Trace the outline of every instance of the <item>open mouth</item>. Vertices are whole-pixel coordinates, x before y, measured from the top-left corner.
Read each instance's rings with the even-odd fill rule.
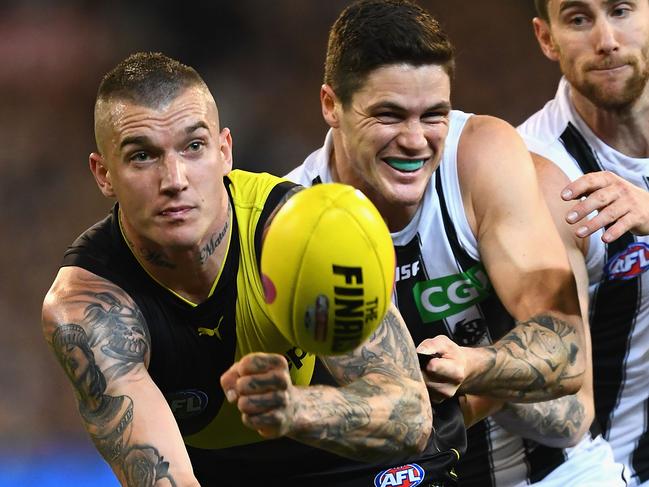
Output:
[[[394,169],[401,172],[412,172],[416,171],[420,169],[425,165],[426,159],[405,159],[391,158],[387,158],[383,161]]]

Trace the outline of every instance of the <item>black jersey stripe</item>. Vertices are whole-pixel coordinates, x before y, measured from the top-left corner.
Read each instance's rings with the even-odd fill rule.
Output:
[[[258,266],[260,266],[261,258],[261,248],[263,232],[268,220],[274,211],[289,191],[299,185],[288,181],[283,181],[275,186],[271,191],[265,203],[261,213],[255,230],[254,243]]]
[[[445,232],[452,249],[459,268],[464,272],[475,266],[478,262],[470,256],[466,250],[460,245],[458,237],[447,207],[444,191],[441,179],[441,168],[438,168],[435,173],[435,186],[439,200],[440,206]]]
[[[639,277],[625,280],[607,280],[605,275],[597,289],[590,305],[590,323],[592,343],[594,386],[596,417],[605,436],[610,430],[611,415],[617,404],[625,378],[625,364],[629,349],[629,344],[637,312],[640,296]],[[603,170],[591,148],[575,127],[570,122],[560,138],[567,150],[581,168],[584,174]],[[626,233],[616,241],[606,245],[606,263],[618,253],[623,251],[636,240],[632,234]]]
[[[458,474],[460,487],[495,487],[496,483],[493,474],[493,467],[490,454],[491,448],[489,429],[487,421],[484,420],[477,423],[467,430],[467,451],[465,457],[462,458],[456,469]]]
[[[526,458],[529,469],[529,478],[531,482],[539,482],[547,475],[552,472],[555,468],[565,462],[567,458],[565,450],[558,448],[554,448],[539,444],[529,440],[525,440]]]

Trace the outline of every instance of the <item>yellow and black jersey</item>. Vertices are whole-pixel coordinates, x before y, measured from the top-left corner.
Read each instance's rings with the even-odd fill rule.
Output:
[[[142,267],[126,243],[120,228],[117,204],[108,216],[81,235],[66,251],[62,266],[78,266],[113,282],[127,292],[139,307],[146,321],[151,339],[151,358],[148,371],[166,398],[180,428],[197,477],[203,486],[262,485],[279,480],[294,485],[354,487],[364,485],[372,486],[377,475],[390,469],[405,470],[408,466],[372,465],[353,461],[288,439],[266,440],[241,423],[239,411],[225,400],[219,381],[221,374],[243,355],[255,351],[282,353],[287,359],[294,384],[308,386],[314,375],[315,357],[291,345],[273,324],[267,313],[259,269],[262,235],[265,223],[285,195],[295,184],[268,174],[256,174],[235,169],[224,179],[233,210],[232,230],[224,265],[208,299],[200,304],[191,303],[158,283]],[[407,472],[412,480],[418,471]]]

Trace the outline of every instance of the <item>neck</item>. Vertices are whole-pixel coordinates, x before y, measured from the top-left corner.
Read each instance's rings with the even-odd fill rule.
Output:
[[[623,108],[615,109],[607,109],[597,106],[575,89],[571,89],[571,100],[576,110],[595,135],[612,148],[630,157],[639,158],[649,157],[649,82],[642,95],[635,102]]]
[[[162,285],[183,298],[197,304],[205,301],[208,297],[225,259],[231,232],[231,207],[228,198],[227,205],[227,212],[221,212],[226,215],[213,225],[217,230],[208,232],[207,236],[196,245],[190,248],[182,249],[165,248],[142,238],[138,235],[123,217],[120,210],[119,218],[123,234],[127,243],[141,265],[147,272],[151,276]]]

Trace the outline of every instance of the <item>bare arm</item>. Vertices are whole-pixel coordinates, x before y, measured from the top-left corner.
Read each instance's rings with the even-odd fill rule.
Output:
[[[511,431],[549,446],[560,447],[572,446],[580,440],[589,428],[594,418],[590,332],[587,324],[588,310],[588,278],[584,257],[587,252],[586,241],[575,237],[573,228],[565,222],[564,216],[572,204],[561,201],[560,192],[570,182],[563,172],[553,163],[533,153],[533,158],[542,191],[559,232],[566,247],[577,284],[581,309],[584,320],[584,349],[587,364],[581,389],[575,395],[568,395],[549,401],[526,404],[506,403],[502,411],[494,415],[495,420]]]
[[[150,339],[144,318],[131,298],[119,287],[80,268],[67,267],[61,269],[45,300],[43,308],[43,331],[47,341],[63,368],[73,387],[82,421],[98,451],[109,464],[123,486],[198,486],[178,428],[164,398],[149,376],[146,367],[150,354]]]
[[[391,306],[383,322],[365,343],[349,354],[322,358],[341,387],[318,386],[298,387],[291,385],[285,360],[280,355],[266,354],[252,354],[245,357],[231,368],[220,380],[230,402],[237,401],[244,423],[268,437],[285,435],[304,443],[330,451],[343,456],[366,461],[406,457],[423,450],[427,443],[432,427],[432,411],[417,360],[413,342],[403,321],[395,307]]]
[[[540,192],[529,153],[515,130],[506,123],[490,117],[471,117],[461,137],[458,158],[459,173],[467,216],[477,238],[481,257],[496,293],[507,310],[517,320],[516,327],[491,346],[461,349],[465,355],[465,379],[460,388],[463,393],[488,395],[500,399],[528,402],[551,399],[578,391],[583,382],[585,369],[584,334],[575,281],[565,249]],[[433,359],[427,368],[435,367]]]

